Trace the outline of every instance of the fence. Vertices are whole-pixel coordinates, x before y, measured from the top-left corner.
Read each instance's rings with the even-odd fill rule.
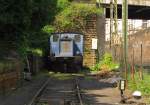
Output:
[[[20,74],[21,74],[20,72],[21,68],[20,70],[20,64],[18,60],[16,59],[10,59],[12,60],[8,59],[10,60],[6,60],[2,62],[1,60],[0,65],[0,92],[4,94],[7,92],[13,90],[11,89],[16,89],[18,86],[20,82],[21,77]]]
[[[149,51],[150,47],[150,28],[145,29],[141,30],[136,33],[132,35],[129,35],[128,38],[128,51],[127,49],[128,55],[128,64],[130,65],[130,69],[131,71],[136,68],[139,70],[143,70],[140,72],[145,72],[149,74],[150,72],[150,55]],[[123,64],[123,61],[120,60],[123,60],[123,46],[122,46],[119,44],[117,45],[112,46],[111,52],[115,61],[117,61],[121,63],[122,62]],[[106,46],[106,51],[109,51],[110,53],[109,49],[109,45]]]

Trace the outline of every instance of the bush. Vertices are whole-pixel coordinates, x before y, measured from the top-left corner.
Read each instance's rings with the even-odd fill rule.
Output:
[[[56,30],[55,29],[53,26],[49,25],[45,25],[42,29],[42,31],[48,34],[52,33]]]
[[[115,69],[119,68],[119,64],[114,62],[113,61],[112,55],[108,53],[105,53],[103,59],[95,65],[92,69],[94,71],[107,70],[112,71],[113,70],[117,70]]]
[[[71,4],[56,16],[56,19],[54,23],[57,28],[55,28],[59,30],[57,31],[63,30],[67,30],[65,31],[72,30],[77,30],[83,32],[85,27],[85,21],[88,16],[95,14],[100,14],[102,13],[102,9],[98,9],[94,6],[88,6],[90,5],[79,3],[81,4],[77,3],[73,3]]]

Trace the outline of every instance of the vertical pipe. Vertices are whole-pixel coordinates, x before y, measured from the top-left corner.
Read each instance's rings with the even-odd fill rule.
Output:
[[[122,22],[123,34],[124,44],[123,42],[124,46],[123,44],[124,48],[124,52],[123,50],[124,54],[124,65],[125,69],[124,67],[125,71],[125,78],[127,81],[127,67],[128,69],[127,65],[128,67],[127,62],[127,54],[128,56],[127,51],[127,26],[128,12],[128,7],[127,0],[123,0],[122,5]]]

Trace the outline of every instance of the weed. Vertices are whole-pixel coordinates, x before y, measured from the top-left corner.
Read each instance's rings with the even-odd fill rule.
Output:
[[[111,54],[107,53],[105,53],[103,59],[100,61],[93,67],[90,69],[93,71],[108,70],[110,71],[115,70],[119,68],[119,64],[114,62]]]
[[[135,74],[135,80],[134,81],[129,78],[129,84],[128,82],[129,86],[129,89],[134,90],[132,91],[138,90],[142,92],[142,94],[148,96],[146,95],[150,95],[150,81],[149,83],[150,79],[150,75],[149,75],[145,73],[144,72],[143,77],[144,77],[142,81],[141,79],[140,81],[139,74],[137,71]]]

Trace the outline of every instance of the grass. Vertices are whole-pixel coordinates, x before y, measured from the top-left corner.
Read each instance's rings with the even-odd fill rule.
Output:
[[[141,91],[144,96],[150,96],[150,75],[146,73],[143,73],[143,80],[141,80],[140,81],[139,76],[137,71],[135,74],[135,80],[134,81],[129,78],[129,83],[128,81],[129,86],[129,90],[130,89],[133,91],[137,90]]]
[[[89,76],[85,76],[84,79],[90,81],[94,80],[94,78]]]
[[[113,71],[118,69],[119,68],[119,64],[113,61],[113,58],[111,54],[109,53],[105,53],[102,60],[99,61],[95,66],[90,69],[93,71],[99,71],[104,70]]]
[[[57,79],[62,80],[72,79],[74,77],[70,74],[64,73],[57,73],[49,72],[49,76]]]
[[[148,105],[150,105],[150,78],[150,74],[144,73],[143,76],[143,80],[141,80],[140,81],[139,76],[137,71],[135,74],[135,80],[134,81],[130,79],[129,80],[128,85],[130,90],[135,91],[136,90],[141,91],[142,95],[143,96],[146,103],[149,103]]]

